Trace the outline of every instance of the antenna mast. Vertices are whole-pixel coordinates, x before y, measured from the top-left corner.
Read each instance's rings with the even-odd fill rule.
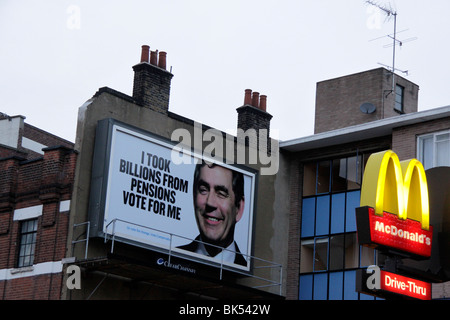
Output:
[[[392,92],[396,91],[395,90],[395,62],[396,46],[397,38],[396,40],[397,29],[396,31],[397,25],[396,27],[397,21],[397,12],[392,10],[392,9],[389,4],[389,8],[385,6],[382,6],[370,0],[366,0],[367,5],[368,4],[376,7],[382,11],[387,15],[387,19],[390,19],[393,15],[394,19],[394,30],[393,37],[389,36],[393,39],[393,52],[392,73]]]

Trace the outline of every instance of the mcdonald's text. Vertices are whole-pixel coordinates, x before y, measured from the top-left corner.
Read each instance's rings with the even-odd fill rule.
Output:
[[[426,236],[425,234],[420,234],[417,232],[414,233],[406,230],[400,229],[397,226],[393,225],[386,225],[385,226],[383,222],[376,221],[374,230],[377,232],[381,232],[383,233],[392,235],[393,237],[397,236],[401,238],[415,242],[418,242],[419,244],[423,244],[425,243],[426,245],[431,246],[431,238]]]
[[[433,227],[431,225],[428,230],[422,229],[420,222],[409,219],[404,220],[400,219],[395,215],[390,213],[384,212],[382,216],[375,214],[375,210],[370,207],[357,208],[358,240],[361,244],[388,247],[417,256],[427,258],[431,256],[432,238]]]

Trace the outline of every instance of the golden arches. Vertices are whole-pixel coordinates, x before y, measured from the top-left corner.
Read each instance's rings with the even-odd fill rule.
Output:
[[[393,151],[389,150],[372,154],[367,163],[365,169],[361,191],[361,198],[360,205],[374,207],[375,213],[382,216],[384,211],[398,215],[399,218],[404,220],[408,218],[417,221],[421,222],[422,229],[429,230],[429,213],[428,190],[425,172],[421,163],[415,159],[400,162],[397,155]]]

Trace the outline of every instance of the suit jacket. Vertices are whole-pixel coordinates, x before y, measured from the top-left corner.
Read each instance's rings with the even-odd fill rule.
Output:
[[[197,248],[200,243],[197,241],[202,241],[200,240],[200,236],[201,235],[197,236],[195,240],[190,243],[177,247],[180,249],[186,250],[192,252],[196,252]],[[236,250],[235,253],[235,258],[234,263],[239,265],[246,266],[247,266],[247,262],[244,257],[240,251],[238,246],[236,242],[234,242]]]

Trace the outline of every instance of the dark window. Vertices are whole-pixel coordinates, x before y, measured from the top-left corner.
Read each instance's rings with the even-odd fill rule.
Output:
[[[404,87],[400,86],[401,85],[396,85],[395,92],[395,104],[394,109],[402,113],[404,112]]]
[[[332,270],[343,270],[344,268],[344,256],[345,250],[344,241],[345,237],[342,233],[342,235],[338,235],[330,237],[330,264],[329,269]]]
[[[22,221],[20,227],[20,239],[19,254],[17,263],[17,267],[24,267],[33,265],[34,259],[37,229],[37,219]]]
[[[316,194],[316,181],[317,169],[317,165],[314,161],[313,163],[308,163],[304,165],[304,170],[303,174],[304,178],[303,183],[303,196],[311,196]]]
[[[323,161],[318,163],[317,172],[317,182],[316,186],[317,190],[316,194],[329,193],[330,191],[330,161]]]
[[[347,158],[342,158],[344,159],[337,159],[333,160],[332,174],[332,192],[336,192],[345,191],[347,188]]]

